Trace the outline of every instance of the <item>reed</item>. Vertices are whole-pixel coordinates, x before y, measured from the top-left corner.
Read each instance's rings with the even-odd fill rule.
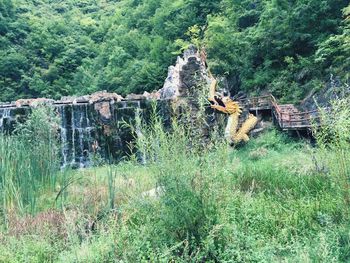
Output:
[[[14,213],[35,213],[37,205],[37,198],[49,187],[55,187],[58,164],[57,145],[57,125],[52,121],[56,119],[52,109],[40,107],[33,111],[26,122],[18,125],[13,135],[0,135],[0,196],[2,205],[1,213],[6,220],[9,214]]]

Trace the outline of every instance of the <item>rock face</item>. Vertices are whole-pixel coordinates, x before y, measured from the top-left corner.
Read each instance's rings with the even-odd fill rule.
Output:
[[[177,59],[176,66],[170,66],[168,70],[168,75],[165,81],[163,88],[159,91],[161,99],[174,99],[178,97],[184,97],[190,95],[191,91],[194,87],[198,86],[199,83],[208,84],[211,82],[208,76],[208,73],[205,65],[197,51],[192,45],[184,54],[183,58],[179,57]]]
[[[94,108],[100,115],[104,120],[105,121],[110,121],[112,117],[112,114],[110,104],[108,101],[101,101],[103,102],[98,102],[94,104]]]
[[[350,86],[345,84],[341,83],[341,81],[335,78],[331,75],[330,79],[326,86],[320,91],[316,92],[315,91],[311,91],[309,95],[302,101],[301,106],[304,110],[313,111],[317,110],[319,106],[320,107],[329,107],[331,103],[331,101],[338,99],[340,99],[350,95]]]

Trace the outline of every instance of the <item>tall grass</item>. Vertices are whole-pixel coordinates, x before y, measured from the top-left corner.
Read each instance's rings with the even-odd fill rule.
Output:
[[[18,125],[13,135],[0,135],[0,175],[1,213],[5,220],[10,213],[22,213],[27,212],[34,213],[37,205],[37,199],[47,188],[47,186],[54,186],[55,184],[58,161],[57,150],[57,120],[52,110],[48,108],[40,107],[32,111],[26,122]]]
[[[141,165],[132,161],[102,168],[76,172],[83,179],[72,183],[67,189],[67,201],[64,213],[64,237],[53,239],[47,234],[26,235],[20,238],[6,236],[0,244],[0,261],[14,258],[19,261],[29,260],[60,262],[350,262],[350,245],[349,216],[345,211],[343,188],[338,185],[336,154],[330,146],[324,147],[324,152],[333,162],[324,161],[326,169],[321,171],[315,164],[309,147],[303,143],[297,143],[273,130],[254,138],[244,147],[233,149],[222,138],[202,139],[201,130],[192,127],[194,112],[188,111],[173,120],[171,127],[164,127],[162,119],[155,111],[150,121],[146,123],[139,119],[138,126],[138,155],[146,161]],[[152,188],[157,190],[155,196],[144,195]],[[21,251],[17,252],[15,248],[21,246]],[[318,153],[321,148],[312,149]],[[201,122],[206,119],[195,118]],[[133,181],[126,181],[131,176]]]
[[[345,98],[335,100],[331,103],[331,107],[326,110],[324,109],[320,109],[321,112],[320,117],[320,125],[314,127],[314,133],[317,140],[318,148],[319,163],[322,163],[323,171],[325,174],[331,176],[336,182],[336,184],[342,194],[348,213],[350,212],[350,106],[350,97],[343,97]]]
[[[212,261],[254,262],[289,261],[294,258],[301,262],[308,260],[333,261],[339,259],[341,254],[338,250],[337,235],[332,229],[343,225],[348,218],[343,212],[343,206],[339,206],[339,196],[335,194],[334,181],[320,174],[312,164],[312,159],[307,157],[309,153],[306,146],[301,143],[294,143],[286,137],[278,134],[274,131],[269,132],[240,149],[232,149],[219,138],[206,144],[187,121],[182,122],[181,118],[174,119],[170,129],[163,126],[161,118],[154,114],[150,125],[144,126],[141,130],[140,145],[148,164],[156,177],[159,196],[156,202],[146,203],[142,201],[137,207],[132,216],[121,229],[128,233],[121,242],[126,245],[116,250],[118,258],[125,257],[130,261],[156,261],[199,262]],[[323,235],[327,238],[324,244],[327,248],[320,246],[314,249]],[[328,249],[326,254],[317,254],[324,249]]]

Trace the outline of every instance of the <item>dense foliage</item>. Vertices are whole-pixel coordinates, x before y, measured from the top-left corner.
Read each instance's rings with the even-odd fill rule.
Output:
[[[190,0],[122,0],[118,1],[88,0],[69,1],[46,0],[0,0],[0,102],[22,97],[35,97],[42,96],[56,98],[63,95],[90,93],[97,90],[115,91],[122,94],[133,92],[149,91],[160,88],[167,72],[167,67],[173,63],[178,52],[191,41],[206,47],[209,57],[209,61],[214,73],[221,76],[226,76],[231,90],[243,89],[250,92],[268,89],[272,91],[278,96],[288,99],[298,99],[310,90],[319,88],[329,78],[330,72],[346,79],[350,67],[349,20],[345,18],[349,13],[348,0],[219,0],[210,1]]]

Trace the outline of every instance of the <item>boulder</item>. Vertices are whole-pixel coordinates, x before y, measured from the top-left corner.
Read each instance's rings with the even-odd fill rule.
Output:
[[[183,97],[190,96],[197,87],[201,84],[209,84],[211,81],[208,75],[205,63],[203,62],[199,53],[193,45],[187,50],[185,51],[183,57],[178,57],[177,61],[175,66],[170,66],[168,70],[168,75],[163,86],[159,91],[161,99],[174,99],[178,97]]]

